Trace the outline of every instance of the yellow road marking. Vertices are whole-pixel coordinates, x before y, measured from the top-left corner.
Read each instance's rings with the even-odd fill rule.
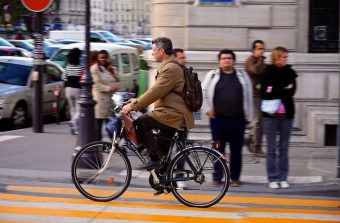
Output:
[[[0,219],[0,223],[18,223],[20,222],[8,221],[1,221]],[[31,223],[29,222],[24,222],[27,223]],[[22,222],[21,221],[21,223],[22,223]]]
[[[327,207],[340,208],[340,201],[330,200],[313,200],[305,199],[283,198],[257,197],[235,196],[230,196],[226,195],[219,203],[231,204],[235,203],[240,204],[254,204],[277,205],[298,206],[321,207]],[[60,188],[42,187],[20,186],[10,185],[6,187],[6,190],[15,191],[22,191],[29,192],[61,194],[74,195],[79,195],[79,192],[74,188]],[[126,191],[122,196],[122,198],[142,199],[151,200],[157,200],[176,201],[176,198],[171,195],[154,196],[149,192]],[[198,200],[201,198],[206,199],[210,197],[209,195],[200,195],[190,194],[191,200]]]
[[[300,223],[312,223],[331,222],[335,222],[333,221],[310,220],[279,218],[264,218],[248,217],[241,219],[227,219],[223,218],[199,217],[178,216],[142,214],[117,213],[85,211],[71,210],[50,209],[46,208],[26,208],[18,207],[0,206],[0,209],[2,212],[14,214],[23,214],[39,216],[48,216],[71,217],[83,218],[100,219],[115,219],[119,220],[140,221],[163,222],[190,223],[198,223],[196,222],[205,223],[263,223],[275,221],[275,223],[296,223],[297,221]]]
[[[23,223],[21,222],[7,221],[1,221],[0,219],[0,223]],[[29,223],[31,222],[26,222],[25,220],[25,223]]]
[[[266,223],[270,222],[281,223],[318,223],[332,222],[333,221],[315,220],[293,219],[288,219],[270,218],[258,218],[250,217],[245,219],[233,221],[235,222],[233,223]]]
[[[294,213],[315,214],[336,215],[340,215],[340,211],[334,210],[315,210],[280,208],[264,208],[242,207],[211,207],[207,209],[199,209],[180,205],[158,204],[154,204],[148,203],[146,207],[154,209],[159,209],[191,211],[210,212],[231,212],[235,213],[254,212],[280,213]],[[0,194],[0,200],[10,200],[30,202],[51,203],[56,203],[79,204],[87,205],[108,206],[116,207],[139,208],[146,206],[145,202],[127,202],[117,201],[102,203],[104,202],[96,202],[85,199],[75,198],[65,198],[47,197],[9,194]]]

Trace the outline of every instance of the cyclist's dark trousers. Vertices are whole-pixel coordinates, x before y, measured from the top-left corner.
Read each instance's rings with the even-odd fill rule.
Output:
[[[157,121],[146,114],[144,114],[134,121],[134,124],[136,128],[136,131],[139,143],[143,145],[147,148],[150,153],[150,158],[154,161],[159,160],[159,157],[167,153],[170,147],[171,141],[177,129],[162,124]]]

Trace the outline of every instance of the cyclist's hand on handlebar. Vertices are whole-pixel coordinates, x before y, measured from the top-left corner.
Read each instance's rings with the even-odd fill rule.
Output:
[[[132,108],[130,103],[126,105],[122,108],[122,109],[125,114],[128,114],[131,110],[132,112]]]

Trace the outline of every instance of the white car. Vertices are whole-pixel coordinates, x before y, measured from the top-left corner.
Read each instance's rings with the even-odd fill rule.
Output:
[[[121,91],[126,91],[131,92],[138,88],[138,79],[140,72],[140,64],[137,50],[135,48],[109,43],[90,43],[90,51],[97,51],[104,50],[108,51],[112,65],[117,68],[122,83],[122,87]],[[56,63],[65,68],[67,64],[67,56],[71,49],[75,48],[79,48],[83,53],[85,49],[85,43],[76,43],[72,44],[69,44],[62,47],[49,59]],[[82,53],[81,63],[84,64],[85,55],[86,54]]]
[[[0,59],[0,120],[8,119],[14,128],[19,128],[26,127],[32,115],[32,104],[33,96],[32,83],[33,59],[31,58],[8,56],[2,56]],[[43,115],[53,114],[53,102],[57,102],[54,93],[55,88],[61,88],[59,115],[65,115],[69,114],[63,88],[63,82],[61,79],[63,68],[57,64],[47,61],[46,64],[46,71],[43,75]]]

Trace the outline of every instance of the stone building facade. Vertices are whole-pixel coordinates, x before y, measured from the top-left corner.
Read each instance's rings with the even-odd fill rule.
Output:
[[[289,49],[289,62],[298,73],[298,89],[295,97],[296,101],[296,116],[292,143],[305,146],[323,146],[327,144],[327,140],[335,141],[335,130],[339,120],[339,66],[340,62],[339,55],[339,2],[334,0],[324,1],[330,3],[329,8],[335,8],[335,14],[322,11],[325,7],[318,7],[321,0],[236,0],[234,4],[201,4],[197,1],[187,0],[152,0],[151,15],[152,37],[166,36],[172,39],[175,47],[180,47],[186,50],[189,63],[199,74],[201,80],[209,70],[217,67],[217,52],[223,48],[229,48],[236,51],[238,68],[244,69],[244,62],[250,54],[251,43],[258,38],[266,41],[267,53],[267,59],[270,54],[270,50],[277,46],[283,46]],[[145,55],[151,66],[150,76],[153,77],[157,66],[149,53]],[[197,114],[197,124],[203,126],[208,124],[205,114]],[[331,14],[336,17],[335,23],[332,16],[324,21],[314,17],[322,12],[326,15]],[[337,34],[328,32],[327,30],[337,30]],[[333,27],[336,23],[338,27]],[[153,78],[149,78],[151,83]]]

